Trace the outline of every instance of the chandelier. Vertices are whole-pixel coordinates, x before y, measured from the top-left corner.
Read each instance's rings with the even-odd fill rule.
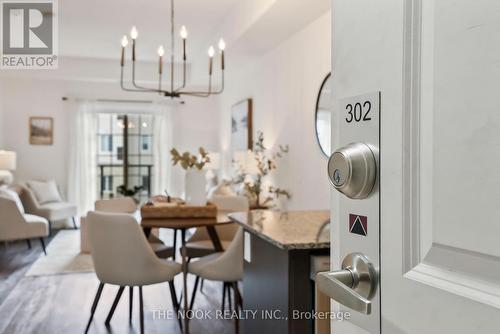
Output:
[[[213,65],[215,53],[214,47],[210,46],[208,50],[209,63],[208,74],[208,89],[205,91],[194,91],[186,90],[186,63],[187,61],[186,48],[188,32],[185,26],[182,26],[179,33],[182,40],[183,60],[183,74],[182,85],[179,87],[174,87],[174,66],[175,62],[174,53],[175,40],[174,25],[174,0],[171,0],[171,39],[170,72],[170,87],[166,89],[162,88],[163,67],[163,57],[165,53],[164,47],[160,45],[157,51],[159,59],[158,62],[158,84],[157,88],[146,87],[137,84],[135,76],[136,66],[136,47],[138,32],[135,26],[133,26],[130,33],[132,53],[131,52],[132,66],[132,76],[131,81],[132,87],[125,87],[124,80],[125,54],[125,50],[129,42],[127,35],[124,35],[121,41],[121,59],[120,63],[121,69],[120,83],[122,90],[132,92],[158,93],[166,97],[174,98],[178,98],[182,96],[208,97],[215,94],[221,94],[224,89],[224,74],[225,64],[224,55],[225,43],[222,38],[219,40],[218,45],[220,55],[221,69],[221,85],[219,89],[215,91],[212,90],[212,83]]]

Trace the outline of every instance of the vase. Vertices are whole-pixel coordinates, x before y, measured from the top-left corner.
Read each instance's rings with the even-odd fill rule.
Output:
[[[202,206],[206,205],[207,200],[206,189],[206,182],[205,171],[196,169],[191,169],[186,171],[185,178],[185,198],[187,205]]]

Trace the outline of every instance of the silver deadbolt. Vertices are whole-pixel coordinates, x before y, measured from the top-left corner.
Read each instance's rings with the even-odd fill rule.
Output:
[[[358,253],[350,253],[344,259],[342,265],[342,270],[331,272],[323,272],[318,274],[316,278],[317,285],[320,291],[341,304],[352,309],[365,314],[370,314],[372,305],[371,300],[375,294],[378,284],[378,275],[373,265],[365,255]]]
[[[328,163],[328,173],[331,184],[340,192],[353,199],[362,199],[368,197],[375,185],[377,170],[376,158],[372,150],[367,144],[361,143],[352,143],[339,149],[332,154]]]

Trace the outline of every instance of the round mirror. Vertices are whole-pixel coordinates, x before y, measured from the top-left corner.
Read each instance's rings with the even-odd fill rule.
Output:
[[[331,73],[328,73],[321,85],[318,95],[316,103],[315,120],[315,127],[317,139],[320,147],[323,153],[328,157],[331,153],[331,115],[332,111],[331,82]]]

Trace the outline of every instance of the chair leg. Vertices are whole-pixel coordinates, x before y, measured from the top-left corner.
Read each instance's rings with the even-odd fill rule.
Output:
[[[47,255],[45,244],[43,237],[41,237],[40,240],[44,254]]]
[[[201,277],[197,276],[195,282],[194,286],[190,303],[189,308],[189,310],[192,310],[193,308],[195,298],[199,282],[200,278]]]
[[[204,278],[201,279],[200,292],[203,293],[203,289],[205,280]]]
[[[139,305],[140,313],[140,333],[143,334],[144,334],[144,319],[143,300],[143,295],[142,286],[139,286],[139,301],[140,307]]]
[[[93,319],[96,308],[104,287],[104,283],[99,283],[99,286],[95,297],[93,303],[91,310],[91,314],[88,322],[86,327],[85,334],[88,333],[91,323]]]
[[[133,292],[134,292],[133,288],[134,288],[133,286],[129,286],[129,320],[130,324],[132,322],[133,308]]]
[[[182,320],[179,314],[180,305],[177,299],[177,296],[175,288],[174,281],[173,280],[169,282],[168,283],[169,287],[173,306],[176,313],[176,317],[178,320],[179,325],[182,332]]]
[[[221,311],[224,312],[225,308],[226,286],[226,282],[223,282],[223,287],[222,304]]]
[[[231,283],[227,283],[227,291],[229,306],[229,310],[232,311],[233,309],[232,304],[231,287]]]
[[[111,308],[105,321],[105,325],[108,327],[112,318],[116,308],[118,304],[125,287],[121,286],[120,286],[118,290],[117,294],[114,300]]]
[[[232,282],[232,287],[234,291],[235,307],[235,311],[239,311],[238,310],[239,307],[241,311],[242,300],[241,302],[241,295],[240,295],[237,282]],[[235,333],[238,334],[239,334],[239,316],[237,315],[235,319]]]
[[[49,228],[49,237],[52,236],[52,221],[48,220]]]
[[[176,259],[177,242],[177,229],[174,229],[173,232],[174,236],[173,237],[173,257],[172,255],[174,262]]]
[[[75,230],[79,228],[77,227],[75,218],[73,215],[72,220],[72,222]]]
[[[28,249],[31,249],[31,243],[30,239],[26,239],[27,245],[28,245]]]
[[[232,285],[234,292],[235,303],[235,307],[236,311],[239,307],[240,311],[243,307],[243,303],[242,299],[241,294],[238,287],[238,282],[233,282]]]

